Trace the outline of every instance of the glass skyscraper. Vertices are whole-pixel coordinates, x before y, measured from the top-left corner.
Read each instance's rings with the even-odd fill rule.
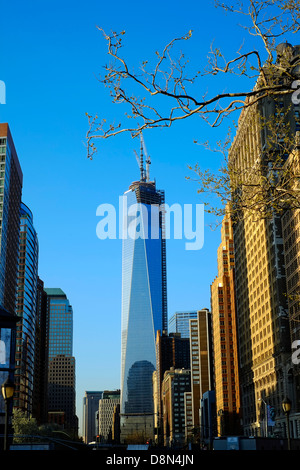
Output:
[[[194,319],[197,318],[197,311],[184,311],[182,312],[175,312],[175,313],[169,320],[169,331],[173,333],[180,333],[182,338],[189,338],[190,333],[189,324],[190,319]]]
[[[121,436],[130,432],[130,427],[137,429],[139,423],[144,427],[146,415],[153,418],[153,397],[152,376],[156,366],[155,342],[157,330],[167,330],[166,258],[166,251],[164,233],[164,214],[162,209],[164,202],[164,192],[156,189],[156,183],[147,179],[141,171],[141,179],[131,184],[128,191],[124,192],[123,215],[122,283],[122,321],[121,332],[122,336],[121,353]],[[128,431],[123,430],[127,423]]]
[[[18,318],[16,315],[16,303],[17,287],[20,226],[20,209],[22,190],[23,175],[9,127],[7,123],[0,123],[0,312],[1,316],[0,335],[0,383],[3,384],[7,378],[14,380],[15,352],[15,342],[16,338],[15,331],[11,331],[10,327]],[[0,434],[4,433],[5,411],[5,404],[1,393],[0,402]]]
[[[16,310],[16,299],[18,268],[19,236],[21,195],[22,191],[23,175],[8,124],[6,123],[0,123],[0,306],[4,308],[14,315]]]
[[[49,361],[58,355],[63,355],[72,356],[73,344],[73,310],[65,293],[59,288],[44,288],[48,298],[49,328]]]
[[[28,414],[32,414],[33,385],[35,356],[35,338],[36,316],[37,285],[38,275],[38,240],[36,231],[33,225],[33,217],[31,211],[26,205],[22,203],[20,217],[20,238],[19,261],[17,298],[17,314],[20,318],[17,327],[16,356],[15,379],[15,389],[14,406],[21,409]]]
[[[47,299],[49,320],[48,363],[48,422],[53,422],[62,425],[66,428],[71,429],[77,429],[78,424],[75,412],[75,359],[72,355],[73,349],[73,310],[65,293],[59,288],[45,288]]]

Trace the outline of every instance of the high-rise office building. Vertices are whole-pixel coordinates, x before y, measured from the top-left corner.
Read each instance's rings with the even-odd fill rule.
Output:
[[[59,288],[44,288],[47,295],[49,322],[48,371],[48,419],[52,422],[57,422],[67,428],[77,432],[78,424],[75,412],[75,359],[72,354],[73,352],[73,310],[65,293]]]
[[[214,385],[213,370],[213,354],[212,335],[211,314],[208,309],[202,309],[197,312],[197,319],[190,319],[190,356],[191,378],[192,407],[193,415],[193,427],[198,428],[200,424],[200,403],[204,393],[210,390],[213,390]]]
[[[28,416],[32,414],[33,408],[33,396],[35,353],[36,315],[37,288],[38,272],[38,243],[37,234],[33,224],[33,216],[31,210],[22,202],[20,212],[20,235],[19,258],[18,280],[17,295],[17,315],[21,318],[17,325],[15,379],[14,407],[23,410]]]
[[[296,356],[291,359],[292,366],[289,370],[288,375],[288,386],[286,390],[287,395],[291,400],[293,404],[294,410],[290,417],[293,437],[299,437],[300,433],[298,431],[299,425],[298,414],[300,410],[300,376],[299,353],[300,325],[300,209],[297,208],[286,211],[282,218],[282,227],[286,275],[286,289],[289,313],[290,339],[292,347],[292,351]],[[286,163],[288,165],[292,165],[295,170],[296,174],[299,174],[300,166],[300,134],[299,130],[296,136],[295,148],[289,157]],[[299,178],[292,183],[299,189]],[[298,113],[299,126],[300,128],[300,121]]]
[[[58,355],[72,356],[73,348],[73,310],[65,293],[59,288],[44,288],[47,295],[49,322],[49,358],[50,360]]]
[[[289,374],[291,367],[291,346],[289,328],[288,302],[286,292],[286,279],[281,219],[281,214],[276,211],[276,207],[267,211],[267,217],[261,217],[258,211],[251,211],[258,199],[252,198],[252,207],[246,201],[246,209],[235,215],[233,229],[234,233],[236,288],[236,304],[239,346],[240,386],[244,434],[249,435],[266,435],[266,404],[275,410],[276,433],[283,435],[285,423],[281,405],[283,397],[288,394]],[[299,117],[299,105],[292,102],[291,93],[264,98],[243,110],[239,119],[237,132],[229,153],[229,162],[235,174],[245,171],[250,179],[250,169],[256,176],[256,181],[270,181],[269,176],[274,170],[272,162],[279,157],[284,161],[288,155],[288,149],[284,143],[290,141],[297,130],[297,114]],[[288,44],[283,44],[278,47],[277,63],[280,67],[280,60],[289,61],[292,69],[299,63],[299,46],[293,47]],[[274,82],[290,88],[290,77],[278,71],[278,76],[272,78]],[[236,193],[243,204],[247,187],[246,180],[244,186],[237,188]],[[277,120],[274,124],[274,119],[285,121],[284,134]],[[293,402],[292,412],[296,409]]]
[[[115,410],[115,407],[120,404],[120,390],[115,390],[111,391],[105,390],[103,393],[102,397],[99,401],[99,430],[98,432],[101,442],[112,442],[113,438],[113,422]]]
[[[83,430],[82,428],[83,438],[84,442],[87,444],[91,442],[95,442],[98,434],[99,421],[98,417],[99,407],[99,401],[102,397],[103,393],[102,391],[86,391],[83,400]]]
[[[36,316],[35,333],[35,357],[34,376],[33,399],[33,416],[37,421],[38,424],[47,423],[47,406],[48,370],[48,347],[49,325],[49,320],[47,306],[47,295],[44,289],[44,283],[38,276],[37,285]]]
[[[214,437],[218,436],[217,425],[217,416],[215,398],[215,390],[209,390],[203,394],[201,401],[200,408],[200,415],[201,419],[200,426],[200,439],[208,445],[211,450],[212,444]]]
[[[146,422],[147,433],[153,433],[153,408],[152,375],[156,367],[155,344],[157,330],[167,330],[166,258],[166,252],[164,230],[164,212],[160,210],[164,203],[164,192],[156,189],[155,181],[150,181],[148,173],[144,172],[141,153],[141,176],[140,181],[133,182],[124,195],[123,204],[124,210],[122,260],[122,318],[121,335],[121,439],[125,440],[140,424],[144,431]]]
[[[241,421],[240,412],[239,371],[238,357],[237,334],[235,304],[234,253],[234,248],[232,222],[229,214],[227,213],[223,220],[221,230],[221,243],[218,249],[218,274],[211,286],[211,303],[212,325],[214,349],[214,369],[215,391],[216,408],[219,413],[217,415],[218,435],[241,435],[240,422]]]
[[[182,369],[176,369],[172,368],[165,372],[162,384],[163,417],[163,441],[164,445],[170,447],[170,446],[183,445],[186,438],[186,424],[185,399],[185,394],[190,392],[191,387],[190,370]]]
[[[22,193],[22,188],[23,176],[11,133],[7,123],[0,123],[0,302],[1,318],[4,323],[1,325],[0,338],[0,377],[1,385],[8,378],[14,381],[15,351],[15,329],[12,334],[8,334],[10,328],[4,327],[17,322],[16,307],[17,284],[19,255],[20,219],[20,208]],[[5,405],[2,396],[0,402],[0,432],[4,434],[5,413]],[[8,412],[11,413],[11,406]]]
[[[0,123],[0,220],[1,224],[0,231],[0,305],[12,314],[16,313],[16,300],[17,284],[18,266],[20,215],[20,210],[22,189],[23,177],[22,172],[12,137],[7,123]]]
[[[189,338],[189,332],[190,334],[189,325],[189,320],[195,318],[193,319],[197,318],[197,311],[184,311],[180,312],[175,312],[175,313],[169,320],[169,332],[180,333],[182,338]]]
[[[158,442],[162,436],[162,400],[161,391],[162,383],[165,371],[166,371],[172,368],[179,369],[190,369],[190,343],[189,338],[182,338],[180,333],[171,333],[167,334],[164,330],[161,334],[160,329],[157,333],[156,342],[156,372],[154,390],[154,395],[157,399],[154,401],[155,409],[155,427],[157,431],[157,436],[154,437]]]

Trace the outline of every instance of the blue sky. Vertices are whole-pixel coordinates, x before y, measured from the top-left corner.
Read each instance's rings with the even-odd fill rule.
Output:
[[[121,268],[121,240],[99,240],[96,235],[96,208],[105,202],[118,206],[118,198],[139,175],[134,150],[139,151],[139,142],[126,135],[98,143],[98,153],[92,161],[87,159],[84,141],[88,125],[85,113],[96,114],[109,120],[119,119],[126,110],[111,103],[108,91],[96,79],[107,59],[105,40],[95,26],[101,26],[106,32],[126,30],[124,54],[136,67],[173,38],[193,30],[192,39],[183,43],[184,51],[193,64],[204,65],[212,40],[227,53],[237,50],[247,34],[237,26],[240,19],[227,16],[208,1],[187,0],[182,2],[172,0],[147,2],[134,0],[107,2],[96,0],[77,1],[61,0],[17,0],[8,3],[2,0],[0,22],[0,79],[6,83],[6,105],[0,105],[0,121],[9,123],[24,175],[23,201],[32,210],[40,244],[39,274],[47,287],[60,287],[65,291],[74,309],[74,353],[77,365],[77,415],[82,419],[82,401],[85,390],[98,390],[120,388]],[[170,129],[144,132],[144,139],[152,160],[151,175],[156,179],[157,187],[165,190],[167,203],[193,204],[200,203],[196,184],[185,179],[190,173],[187,166],[198,162],[212,168],[218,165],[216,157],[193,143],[194,139],[215,141],[224,136],[227,127],[213,130],[196,118],[176,125]],[[210,285],[217,273],[216,251],[220,241],[220,232],[210,230],[211,219],[205,215],[204,247],[198,251],[185,251],[184,241],[170,240],[167,244],[168,303],[169,317],[177,310],[197,309],[210,306]],[[195,95],[229,89],[225,80],[206,81],[207,90],[195,87]]]

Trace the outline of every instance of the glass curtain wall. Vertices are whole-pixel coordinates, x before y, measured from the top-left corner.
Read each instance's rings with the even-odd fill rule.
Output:
[[[125,205],[126,221],[122,228],[127,230],[123,235],[122,268],[122,310],[121,381],[121,414],[132,414],[153,413],[152,375],[156,364],[155,348],[156,332],[163,329],[166,322],[166,313],[164,307],[165,293],[163,287],[163,278],[165,266],[165,258],[164,247],[162,243],[162,226],[161,219],[157,205],[161,203],[162,199],[160,193],[156,191],[155,184],[138,182],[132,185],[124,195],[126,199]],[[152,204],[157,204],[155,208]]]
[[[17,327],[16,361],[15,378],[15,383],[16,389],[15,393],[14,406],[21,409],[29,414],[32,414],[32,401],[35,353],[35,337],[36,315],[37,284],[38,276],[38,240],[36,231],[33,225],[33,217],[31,212],[26,205],[21,203],[20,230],[20,241],[19,264],[18,278],[17,301],[17,314],[20,318]]]

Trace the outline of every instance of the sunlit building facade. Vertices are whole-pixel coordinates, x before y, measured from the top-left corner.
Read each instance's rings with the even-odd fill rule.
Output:
[[[291,342],[289,328],[289,314],[286,284],[286,275],[281,214],[276,211],[276,207],[268,211],[266,216],[261,217],[259,212],[252,211],[258,198],[247,203],[244,195],[248,189],[246,179],[244,186],[237,189],[238,200],[245,203],[246,211],[235,213],[233,226],[235,253],[236,309],[238,329],[241,403],[243,419],[243,432],[249,436],[264,436],[269,433],[281,436],[286,436],[284,415],[282,411],[282,400],[289,392],[291,361]],[[293,105],[290,93],[275,98],[265,98],[243,110],[238,121],[238,129],[229,153],[229,162],[234,174],[244,171],[249,177],[250,173],[256,175],[256,181],[269,181],[275,156],[280,157],[283,161],[288,155],[288,138],[291,142],[297,129],[297,115],[299,118],[299,105]],[[287,42],[278,46],[277,62],[290,60],[291,68],[299,64],[299,46],[292,47]],[[290,76],[277,73],[276,82],[289,87]],[[275,416],[271,424],[267,417],[267,411],[270,407],[274,410]],[[280,121],[284,123],[284,136],[279,125]],[[291,414],[296,411],[294,402]]]
[[[113,430],[115,407],[120,404],[120,390],[113,390],[111,391],[105,390],[99,402],[99,425],[98,434],[101,442],[112,442],[113,438]]]
[[[218,435],[241,435],[241,428],[239,378],[238,350],[235,302],[235,285],[234,266],[235,266],[232,222],[228,213],[222,221],[221,236],[221,243],[218,249],[218,274],[211,286],[211,302],[212,324],[214,351],[214,368],[215,398],[216,402]]]
[[[156,367],[155,343],[157,330],[167,330],[166,273],[166,254],[164,232],[164,213],[158,209],[164,204],[164,192],[156,189],[155,182],[148,181],[141,176],[141,180],[133,183],[124,195],[125,221],[123,225],[122,276],[121,375],[121,441],[139,427],[149,435],[153,433],[153,396],[152,375]]]

